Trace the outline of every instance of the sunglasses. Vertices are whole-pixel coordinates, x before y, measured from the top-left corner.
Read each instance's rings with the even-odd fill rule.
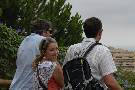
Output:
[[[52,28],[49,28],[50,29],[46,30],[50,32],[50,34],[53,34],[53,32]]]

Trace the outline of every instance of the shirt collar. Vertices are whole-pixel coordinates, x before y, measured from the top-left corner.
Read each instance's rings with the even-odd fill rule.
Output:
[[[82,42],[96,42],[95,38],[84,38]]]
[[[38,35],[35,33],[31,33],[32,37],[34,35]]]

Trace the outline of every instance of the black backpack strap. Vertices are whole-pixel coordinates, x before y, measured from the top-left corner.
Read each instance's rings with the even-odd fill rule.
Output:
[[[85,90],[89,90],[87,89],[93,90],[104,90],[103,87],[101,87],[98,80],[97,80],[91,75],[93,77],[88,80],[87,81],[87,85]],[[94,46],[98,45],[102,45],[102,44],[97,42],[93,44],[92,44],[86,51],[83,57],[83,58],[87,59],[86,58],[88,54],[94,47]],[[86,65],[85,64],[85,66],[86,66]],[[86,77],[85,76],[85,78],[86,78]],[[93,87],[94,87],[94,88],[93,89]],[[90,89],[90,88],[91,88],[92,89]]]
[[[83,56],[85,58],[86,58],[88,53],[94,48],[94,46],[98,45],[102,45],[103,44],[97,42],[93,44],[88,48]]]
[[[44,85],[39,76],[39,72],[38,67],[37,65],[37,75],[40,86],[44,89],[42,90],[47,90],[46,86]]]

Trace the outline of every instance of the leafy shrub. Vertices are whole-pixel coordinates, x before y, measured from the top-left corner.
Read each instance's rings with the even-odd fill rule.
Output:
[[[1,50],[0,57],[0,77],[8,79],[9,78],[10,80],[15,72],[16,64],[15,64],[17,52],[18,47],[20,44],[22,40],[22,36],[19,36],[17,32],[13,29],[5,27],[7,26],[5,25],[0,25],[0,52]],[[62,64],[67,50],[67,47],[60,47],[60,51],[59,58],[61,64]]]
[[[127,71],[122,68],[123,67],[118,67],[118,70],[116,74],[117,75],[117,79],[120,85],[124,88],[126,88],[123,90],[135,90],[135,72]],[[126,89],[127,88],[129,89]]]
[[[7,29],[6,25],[2,25],[1,23],[0,28],[0,53],[1,51],[0,56],[0,77],[5,78],[11,78],[14,73],[16,67],[15,63],[17,52],[18,47],[21,41],[22,41],[22,37],[18,35],[18,34],[14,29],[8,28]]]
[[[59,61],[61,65],[62,65],[67,51],[68,47],[59,47]]]

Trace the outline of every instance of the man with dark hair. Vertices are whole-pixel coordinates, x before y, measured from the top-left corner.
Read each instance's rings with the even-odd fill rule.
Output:
[[[95,38],[96,37],[98,32],[101,31],[102,31],[102,24],[100,20],[94,17],[91,18],[87,19],[86,19],[83,26],[84,30],[84,32],[87,38]]]
[[[34,21],[31,23],[32,34],[33,33],[34,33],[47,37],[49,34],[49,36],[52,35],[53,31],[52,29],[53,29],[51,22],[44,20],[40,20],[42,19]]]
[[[45,39],[45,37],[50,37],[52,34],[52,27],[51,23],[44,20],[37,20],[33,22],[32,23],[32,33],[30,35],[25,38],[24,39],[20,45],[17,53],[17,58],[16,63],[17,67],[16,72],[13,79],[11,84],[10,86],[10,90],[33,90],[33,81],[32,76],[33,78],[32,64],[33,60],[37,57],[36,56],[40,54],[39,47],[39,45],[42,39]]]
[[[100,85],[104,87],[104,90],[108,90],[106,89],[113,90],[122,90],[122,89],[117,82],[114,77],[113,74],[117,70],[115,65],[110,51],[106,46],[102,45],[96,45],[88,54],[86,58],[86,59],[89,64],[91,71],[92,76],[99,81]],[[102,28],[102,23],[99,19],[95,17],[91,17],[91,18],[86,19],[83,26],[85,35],[86,35],[86,39],[85,37],[82,42],[77,44],[71,45],[67,51],[67,54],[64,61],[64,65],[69,61],[74,59],[75,58],[83,56],[83,55],[89,47],[95,43],[100,41],[102,34],[103,29]]]

